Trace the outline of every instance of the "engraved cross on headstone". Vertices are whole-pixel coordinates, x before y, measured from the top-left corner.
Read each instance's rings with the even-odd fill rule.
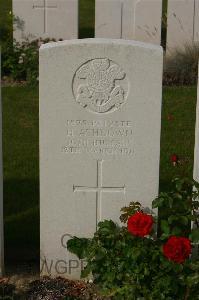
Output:
[[[94,192],[96,195],[96,227],[97,229],[97,225],[102,219],[101,211],[102,207],[101,198],[103,192],[107,192],[111,193],[116,192],[121,192],[125,194],[125,184],[124,186],[116,187],[112,187],[108,186],[108,187],[103,186],[102,180],[103,174],[103,160],[98,160],[97,163],[97,182],[95,187],[83,186],[73,186],[73,192]]]
[[[48,0],[43,0],[43,5],[41,6],[42,5],[33,4],[33,9],[42,9],[44,14],[44,33],[48,32],[47,31],[47,13],[48,9],[57,9],[57,5],[49,5],[47,4]]]

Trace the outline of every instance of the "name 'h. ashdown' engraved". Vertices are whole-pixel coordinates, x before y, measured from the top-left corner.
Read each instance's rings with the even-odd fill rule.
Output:
[[[122,69],[118,64],[107,58],[98,58],[87,61],[79,67],[74,76],[73,81],[73,93],[76,100],[82,107],[87,109],[92,112],[99,113],[109,113],[114,111],[118,109],[125,102],[128,92],[128,85],[126,73]]]
[[[83,186],[77,186],[73,185],[73,192],[94,192],[96,195],[96,230],[98,224],[102,219],[102,212],[101,214],[102,208],[102,203],[101,201],[102,193],[105,192],[113,193],[116,192],[124,193],[124,196],[126,191],[125,185],[118,187],[112,187],[106,186],[108,187],[103,186],[103,160],[97,160],[97,182],[95,187]]]

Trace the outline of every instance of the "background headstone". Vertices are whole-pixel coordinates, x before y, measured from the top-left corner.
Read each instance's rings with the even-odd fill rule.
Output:
[[[95,37],[104,38],[118,38],[116,39],[122,38],[123,33],[122,30],[122,8],[123,4],[122,0],[96,0],[95,3]]]
[[[161,27],[162,5],[162,0],[96,0],[95,25],[95,36],[101,38],[116,38],[131,39],[146,42],[157,44],[160,44],[161,40]]]
[[[194,42],[197,42],[198,44],[199,40],[199,0],[195,0],[195,10],[194,25]]]
[[[3,174],[2,155],[2,109],[1,104],[2,106],[1,97],[1,81],[0,84],[0,276],[2,276],[4,271],[4,235],[3,224],[4,226],[3,217]],[[0,53],[0,79],[1,77],[1,51]]]
[[[196,7],[198,5],[198,1],[192,0],[168,0],[167,24],[167,53],[170,54],[174,50],[179,47],[183,47],[186,45],[192,45],[194,38],[194,24],[198,24],[197,18],[194,17],[198,14]],[[197,33],[198,29],[196,29],[196,39],[197,37]]]
[[[40,207],[41,229],[41,272],[74,277],[78,277],[82,262],[77,261],[76,257],[68,253],[64,246],[68,235],[87,237],[92,236],[96,229],[96,225],[100,220],[109,219],[119,222],[120,209],[132,201],[139,201],[146,207],[151,210],[151,202],[158,195],[161,112],[162,76],[162,48],[158,46],[125,40],[87,39],[83,40],[67,41],[43,45],[40,50]]]
[[[29,40],[33,40],[37,38],[53,38],[57,40],[63,39],[72,39],[78,37],[78,0],[13,0],[13,12],[14,16],[17,20],[14,25],[14,38],[18,41],[22,41],[27,38],[29,38]]]

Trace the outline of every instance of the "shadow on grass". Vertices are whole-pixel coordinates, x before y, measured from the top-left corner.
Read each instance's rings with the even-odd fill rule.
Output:
[[[34,180],[6,180],[4,183],[4,224],[5,246],[5,261],[16,261],[21,260],[25,261],[32,260],[39,260],[39,185],[38,181]]]

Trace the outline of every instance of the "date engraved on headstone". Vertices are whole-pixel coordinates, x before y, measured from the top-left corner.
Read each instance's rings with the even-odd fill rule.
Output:
[[[82,107],[87,109],[92,112],[97,113],[109,113],[114,111],[120,108],[123,103],[124,105],[128,92],[128,85],[126,73],[124,71],[118,64],[107,58],[99,58],[88,61],[82,65],[80,67],[76,72],[73,79],[73,93],[76,100]]]
[[[104,120],[94,121],[96,120],[67,120],[66,125],[66,131],[64,144],[62,145],[61,152],[68,154],[82,154],[80,153],[94,154],[114,156],[131,156],[134,154],[133,143],[133,129],[132,122],[123,120],[112,121]]]

